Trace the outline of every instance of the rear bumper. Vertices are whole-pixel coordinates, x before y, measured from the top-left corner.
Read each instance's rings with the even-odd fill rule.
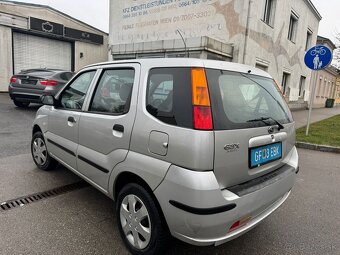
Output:
[[[19,102],[24,102],[41,103],[40,98],[43,95],[52,95],[54,96],[57,92],[58,91],[54,89],[44,90],[35,89],[23,88],[14,87],[11,85],[9,85],[9,94],[12,100],[21,101]]]
[[[219,245],[235,238],[249,231],[278,208],[288,197],[295,182],[297,167],[286,165],[286,169],[282,175],[275,177],[276,182],[268,182],[267,185],[259,186],[257,190],[250,192],[245,195],[239,196],[229,190],[220,190],[215,176],[213,172],[199,172],[191,171],[175,166],[171,166],[165,179],[155,191],[155,194],[160,204],[172,235],[177,238],[188,243],[201,246],[215,245]],[[231,232],[228,231],[236,221],[247,219],[251,219],[243,226]]]
[[[291,192],[292,191],[289,191],[282,197],[276,201],[262,212],[252,218],[247,224],[240,228],[230,233],[225,234],[225,235],[220,237],[209,239],[208,238],[204,239],[194,238],[180,234],[178,234],[182,236],[178,237],[178,238],[194,245],[205,246],[213,245],[217,246],[223,244],[236,238],[244,234],[249,231],[255,227],[263,220],[267,217],[283,204],[289,196]]]

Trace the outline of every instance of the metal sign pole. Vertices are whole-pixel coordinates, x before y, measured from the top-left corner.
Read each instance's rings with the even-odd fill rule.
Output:
[[[314,81],[312,87],[312,92],[310,96],[309,105],[309,113],[307,122],[306,135],[307,137],[309,134],[309,130],[311,119],[312,113],[313,103],[315,96],[316,89],[318,81],[318,71],[314,71]]]
[[[329,48],[324,45],[316,45],[308,50],[305,54],[304,62],[308,68],[314,71],[315,78],[314,85],[311,92],[309,106],[309,112],[308,116],[306,132],[306,136],[308,136],[309,132],[310,125],[312,113],[313,104],[315,96],[316,87],[318,82],[318,71],[324,69],[331,63],[333,56],[332,57],[332,52]]]

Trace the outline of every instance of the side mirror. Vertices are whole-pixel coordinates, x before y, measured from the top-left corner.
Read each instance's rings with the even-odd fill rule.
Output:
[[[51,95],[42,95],[40,98],[41,103],[44,105],[55,106],[56,104],[56,99]]]

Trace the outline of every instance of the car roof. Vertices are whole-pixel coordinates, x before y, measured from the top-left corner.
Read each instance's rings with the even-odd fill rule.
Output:
[[[251,74],[269,78],[272,78],[268,73],[262,70],[252,66],[236,63],[223,61],[211,60],[207,60],[191,58],[148,58],[144,59],[134,59],[126,60],[112,61],[94,64],[84,68],[99,67],[105,67],[110,65],[121,64],[137,63],[148,68],[163,67],[200,67],[225,70],[248,74],[249,73]]]

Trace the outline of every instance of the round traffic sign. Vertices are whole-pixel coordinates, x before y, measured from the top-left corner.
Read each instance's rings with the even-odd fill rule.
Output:
[[[327,47],[323,45],[316,45],[310,49],[306,52],[304,60],[307,67],[313,70],[321,70],[327,67],[331,62],[333,57],[332,55],[332,51]]]

